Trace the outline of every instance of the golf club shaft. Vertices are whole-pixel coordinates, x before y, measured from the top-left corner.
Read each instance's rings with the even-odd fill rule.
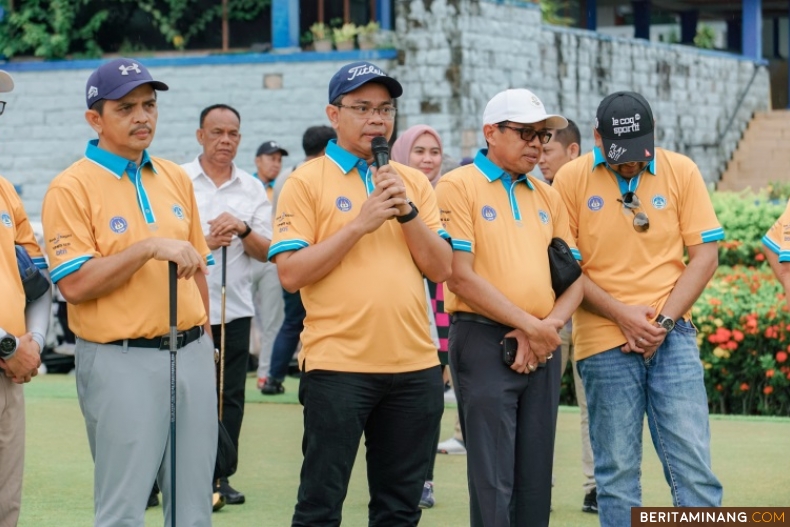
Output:
[[[177,264],[174,262],[169,262],[169,292],[170,338],[169,342],[170,360],[170,449],[171,466],[170,468],[171,490],[171,502],[170,506],[171,514],[171,527],[176,527],[176,404],[177,345]]]

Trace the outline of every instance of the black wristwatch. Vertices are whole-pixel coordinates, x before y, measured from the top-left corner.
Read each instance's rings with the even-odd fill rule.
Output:
[[[17,340],[15,336],[10,334],[11,333],[7,333],[0,341],[0,358],[5,359],[9,358],[14,355],[17,349]]]
[[[397,221],[402,224],[406,223],[412,220],[418,216],[419,211],[413,202],[409,201],[409,205],[411,206],[411,211],[404,215],[400,216],[396,216]]]
[[[244,225],[246,226],[246,230],[242,233],[237,236],[241,239],[242,239],[248,236],[252,231],[252,230],[249,224],[245,221],[243,221]]]
[[[656,320],[660,327],[664,328],[668,333],[672,331],[676,325],[674,320],[663,315],[659,314]]]

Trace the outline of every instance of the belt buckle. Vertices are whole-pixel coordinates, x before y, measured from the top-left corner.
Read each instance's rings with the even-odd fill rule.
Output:
[[[162,350],[169,350],[170,344],[170,335],[165,336],[161,337],[159,349]],[[184,347],[186,338],[186,332],[181,332],[177,334],[177,344],[176,348],[179,349]]]

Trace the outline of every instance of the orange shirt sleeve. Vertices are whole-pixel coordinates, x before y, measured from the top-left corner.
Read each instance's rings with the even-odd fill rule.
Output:
[[[457,177],[450,177],[444,176],[437,185],[436,192],[441,220],[444,228],[451,238],[454,251],[474,252],[475,237],[471,210],[472,206],[466,192],[462,181]]]

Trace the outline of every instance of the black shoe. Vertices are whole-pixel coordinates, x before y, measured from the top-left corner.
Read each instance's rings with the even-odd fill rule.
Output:
[[[260,392],[264,395],[273,395],[280,394],[284,393],[285,389],[281,381],[268,377],[265,382]]]
[[[216,489],[225,499],[225,503],[230,505],[241,504],[245,503],[246,499],[244,494],[232,488],[229,483],[226,479],[220,480],[220,485]]]
[[[159,496],[158,498],[159,490],[158,485],[155,483],[150,494],[147,502],[146,509],[153,507],[160,506]]]
[[[597,489],[593,488],[590,492],[585,495],[583,503],[582,511],[584,512],[598,514],[597,493]]]

